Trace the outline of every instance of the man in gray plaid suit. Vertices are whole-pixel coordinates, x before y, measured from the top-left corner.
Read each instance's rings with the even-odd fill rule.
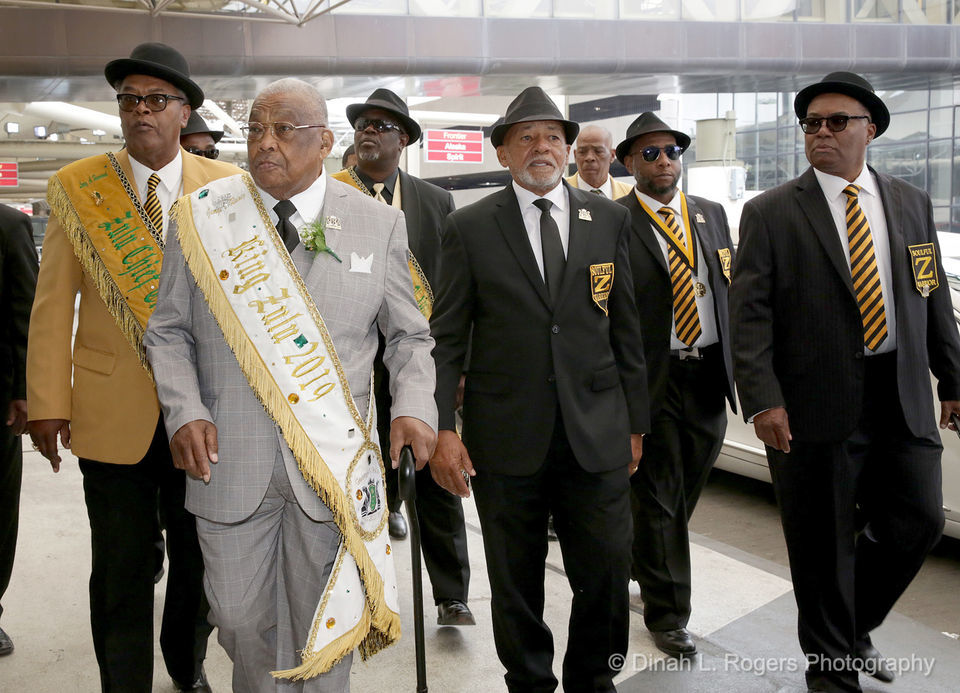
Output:
[[[304,478],[282,433],[257,399],[186,264],[178,233],[169,233],[158,301],[145,340],[164,412],[175,464],[189,475],[186,505],[196,516],[206,570],[205,583],[219,639],[234,663],[234,691],[344,691],[349,689],[350,653],[324,674],[300,682],[272,678],[270,671],[296,668],[340,545],[342,534],[329,509]],[[371,373],[379,329],[386,336],[385,362],[394,384],[390,455],[396,460],[403,445],[411,444],[419,466],[429,458],[436,441],[437,413],[433,397],[435,378],[428,324],[415,303],[407,261],[407,236],[402,213],[326,176],[321,165],[334,143],[323,98],[312,86],[292,78],[270,84],[255,99],[246,128],[250,171],[261,198],[329,332],[358,411],[368,412]],[[327,220],[325,244],[336,254],[307,250],[296,233],[320,218]]]

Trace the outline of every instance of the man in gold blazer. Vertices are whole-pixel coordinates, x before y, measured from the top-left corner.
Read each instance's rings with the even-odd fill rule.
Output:
[[[574,149],[574,158],[577,165],[577,172],[565,180],[573,187],[598,194],[613,200],[623,197],[631,192],[632,185],[614,180],[608,173],[613,159],[613,144],[612,135],[607,129],[597,125],[587,125],[580,130]]]
[[[179,135],[192,110],[203,104],[203,91],[190,78],[186,60],[174,48],[150,42],[135,48],[129,58],[108,63],[104,75],[116,91],[126,148],[114,154],[89,157],[63,168],[51,179],[48,196],[53,211],[43,246],[43,260],[30,325],[27,365],[29,431],[35,447],[59,470],[57,438],[79,458],[91,531],[92,569],[90,584],[91,628],[104,691],[147,692],[152,690],[153,664],[154,541],[159,517],[166,529],[169,569],[160,642],[167,670],[178,690],[209,691],[202,667],[209,632],[202,590],[202,562],[193,516],[184,510],[185,474],[172,466],[153,379],[143,354],[142,334],[155,302],[165,232],[174,200],[212,180],[237,173],[235,166],[191,155],[180,148]],[[75,343],[71,341],[77,292],[81,295]]]

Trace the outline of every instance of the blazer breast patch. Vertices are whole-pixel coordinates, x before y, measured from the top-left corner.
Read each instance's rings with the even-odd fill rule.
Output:
[[[935,261],[936,257],[935,250],[933,243],[926,243],[907,246],[911,256],[911,264],[915,280],[915,286],[924,298],[928,297],[930,292],[938,288],[939,284]]]
[[[614,276],[614,263],[610,262],[590,265],[590,286],[592,299],[597,306],[603,311],[605,315],[608,315],[608,299]]]

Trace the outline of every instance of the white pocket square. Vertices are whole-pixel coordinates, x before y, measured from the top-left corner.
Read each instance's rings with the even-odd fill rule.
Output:
[[[366,257],[361,257],[355,252],[351,252],[350,257],[351,262],[349,272],[368,273],[372,273],[373,253]]]

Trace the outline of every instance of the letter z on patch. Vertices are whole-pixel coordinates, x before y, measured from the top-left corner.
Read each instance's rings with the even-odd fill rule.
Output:
[[[602,263],[590,265],[590,279],[591,297],[595,304],[603,311],[605,315],[608,315],[608,301],[610,290],[614,276],[614,263]]]

